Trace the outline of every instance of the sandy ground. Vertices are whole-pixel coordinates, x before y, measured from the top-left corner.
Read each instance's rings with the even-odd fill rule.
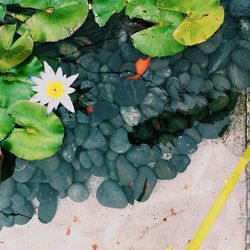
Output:
[[[53,221],[47,225],[39,223],[36,216],[27,225],[4,229],[0,233],[0,250],[7,250],[165,250],[167,246],[171,245],[173,250],[184,250],[197,229],[200,223],[215,199],[224,183],[225,179],[229,176],[236,165],[241,154],[244,150],[245,140],[245,123],[244,106],[242,102],[238,107],[237,116],[234,117],[230,130],[224,138],[216,141],[205,141],[199,146],[199,150],[192,157],[192,162],[187,171],[170,181],[160,181],[150,199],[144,203],[137,203],[122,210],[111,209],[103,207],[96,202],[95,194],[92,190],[92,195],[86,202],[76,204],[67,199],[60,202],[58,211]],[[246,212],[246,186],[245,177],[243,175],[203,245],[201,250],[245,250]],[[97,185],[101,180],[96,178],[90,184],[92,189],[96,189]]]

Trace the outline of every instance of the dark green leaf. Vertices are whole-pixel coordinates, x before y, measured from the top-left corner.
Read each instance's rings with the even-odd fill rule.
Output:
[[[119,13],[125,6],[125,0],[93,0],[92,8],[95,16],[95,20],[99,25],[101,27],[105,25],[105,24],[111,16],[115,13]]]
[[[173,25],[168,24],[170,25],[165,25],[163,26],[159,25],[155,25],[155,26],[145,30],[138,32],[132,36],[134,46],[143,53],[150,56],[155,57],[168,56],[173,55],[181,51],[186,47],[179,43],[173,38],[173,32],[175,31],[176,27],[177,26]]]
[[[28,81],[24,81],[18,80],[14,77],[8,76],[4,77],[0,77],[0,88],[1,89],[0,94],[0,107],[5,108],[19,100],[26,100],[31,98],[34,94],[34,92],[29,88],[32,86]]]
[[[14,119],[12,118],[7,114],[5,109],[0,108],[0,141],[2,141],[9,133],[13,128],[14,126]]]
[[[12,45],[11,45],[13,37],[15,30],[15,25],[4,25],[5,27],[4,28],[0,27],[1,38],[0,39],[0,71],[6,71],[16,66],[21,63],[32,53],[33,47],[33,41],[29,33],[30,32],[26,32]]]

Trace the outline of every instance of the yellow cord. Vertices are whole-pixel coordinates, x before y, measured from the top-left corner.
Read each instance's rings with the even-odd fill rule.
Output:
[[[250,160],[250,146],[248,146],[246,150],[240,159],[238,163],[231,176],[226,180],[223,188],[220,192],[211,208],[204,219],[200,226],[189,245],[187,249],[188,250],[198,250],[203,242],[212,226],[216,220],[220,212],[221,211],[233,190],[240,177],[243,173],[249,160]]]

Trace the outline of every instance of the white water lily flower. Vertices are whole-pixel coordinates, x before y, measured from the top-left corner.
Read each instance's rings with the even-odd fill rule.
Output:
[[[72,112],[75,112],[73,104],[69,96],[72,93],[76,90],[70,86],[77,78],[79,74],[73,75],[67,78],[67,76],[63,74],[61,66],[57,69],[56,74],[53,70],[48,64],[47,62],[44,62],[44,71],[40,75],[41,78],[32,76],[31,80],[36,84],[30,88],[37,93],[29,100],[32,102],[37,102],[41,105],[47,105],[47,115],[52,112],[52,110],[57,108],[60,103],[67,109]]]

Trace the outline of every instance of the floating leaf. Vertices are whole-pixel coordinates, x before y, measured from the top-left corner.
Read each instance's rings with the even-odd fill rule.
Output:
[[[24,77],[37,76],[39,75],[42,70],[43,72],[43,67],[42,63],[38,60],[38,58],[32,55],[33,56],[28,57],[25,61],[16,67],[11,69],[6,72],[11,73],[18,75],[18,77]]]
[[[3,21],[6,14],[6,7],[1,5],[0,6],[0,21]]]
[[[164,10],[169,10],[181,12],[187,15],[184,20],[174,33],[174,38],[180,43],[191,46],[205,41],[215,33],[223,22],[224,18],[224,10],[220,5],[219,7],[220,1],[218,0],[208,0],[210,1],[196,0],[185,1],[183,0],[158,0],[157,7]]]
[[[84,22],[88,14],[88,4],[86,0],[80,1],[58,0],[49,0],[51,1],[43,0],[38,1],[36,0],[25,0],[20,3],[21,7],[27,8],[31,8],[40,10],[36,13],[24,23],[18,31],[21,35],[25,30],[29,30],[31,34],[34,41],[43,42],[54,42],[68,37],[72,35]]]
[[[105,25],[105,24],[108,20],[114,13],[118,13],[124,8],[125,4],[126,1],[124,0],[93,0],[92,8],[95,16],[95,20],[99,25],[101,27]]]
[[[0,0],[0,3],[4,5],[13,4],[17,4],[21,2],[23,0]]]
[[[21,63],[32,53],[33,47],[33,41],[29,33],[27,32],[26,32],[16,41],[11,46],[16,27],[15,25],[4,25],[0,27],[0,32],[1,36],[0,41],[0,71],[5,71],[10,69],[16,66]]]
[[[224,18],[224,10],[223,8],[219,6],[211,11],[210,13],[198,19],[194,19],[191,17],[187,17],[175,31],[174,33],[174,37],[178,42],[189,46],[201,43],[205,41],[215,33],[219,28],[223,22]]]
[[[34,94],[34,93],[30,88],[32,85],[28,82],[23,81],[19,80],[14,77],[10,76],[0,77],[0,90],[1,88],[0,95],[0,107],[5,108],[19,100],[26,100],[31,98]]]
[[[126,13],[132,18],[142,18],[146,20],[156,24],[156,25],[150,28],[138,32],[132,36],[133,43],[135,47],[143,53],[153,57],[158,56],[169,56],[177,53],[181,51],[186,47],[179,43],[173,38],[173,33],[176,28],[180,25],[184,18],[183,15],[174,11],[170,11],[160,10],[156,8],[156,0],[151,0],[147,1],[143,0],[129,0],[126,9]]]
[[[64,134],[64,129],[62,124],[59,118],[52,112],[47,118],[46,113],[46,108],[35,103],[32,103],[28,101],[18,101],[12,105],[7,109],[7,113],[14,118],[15,122],[23,128],[14,128],[7,138],[2,141],[2,146],[7,150],[14,154],[18,157],[28,160],[38,160],[46,158],[51,156],[55,154],[62,142]]]
[[[159,56],[173,55],[181,51],[185,48],[182,44],[178,43],[173,37],[173,33],[176,28],[176,26],[172,25],[165,25],[163,26],[157,25],[155,26],[150,28],[136,33],[136,34],[132,35],[133,43],[135,47],[143,53],[149,55],[153,57]]]
[[[0,108],[0,141],[2,141],[9,133],[13,128],[14,126],[14,119],[12,118],[7,114],[5,109]]]

